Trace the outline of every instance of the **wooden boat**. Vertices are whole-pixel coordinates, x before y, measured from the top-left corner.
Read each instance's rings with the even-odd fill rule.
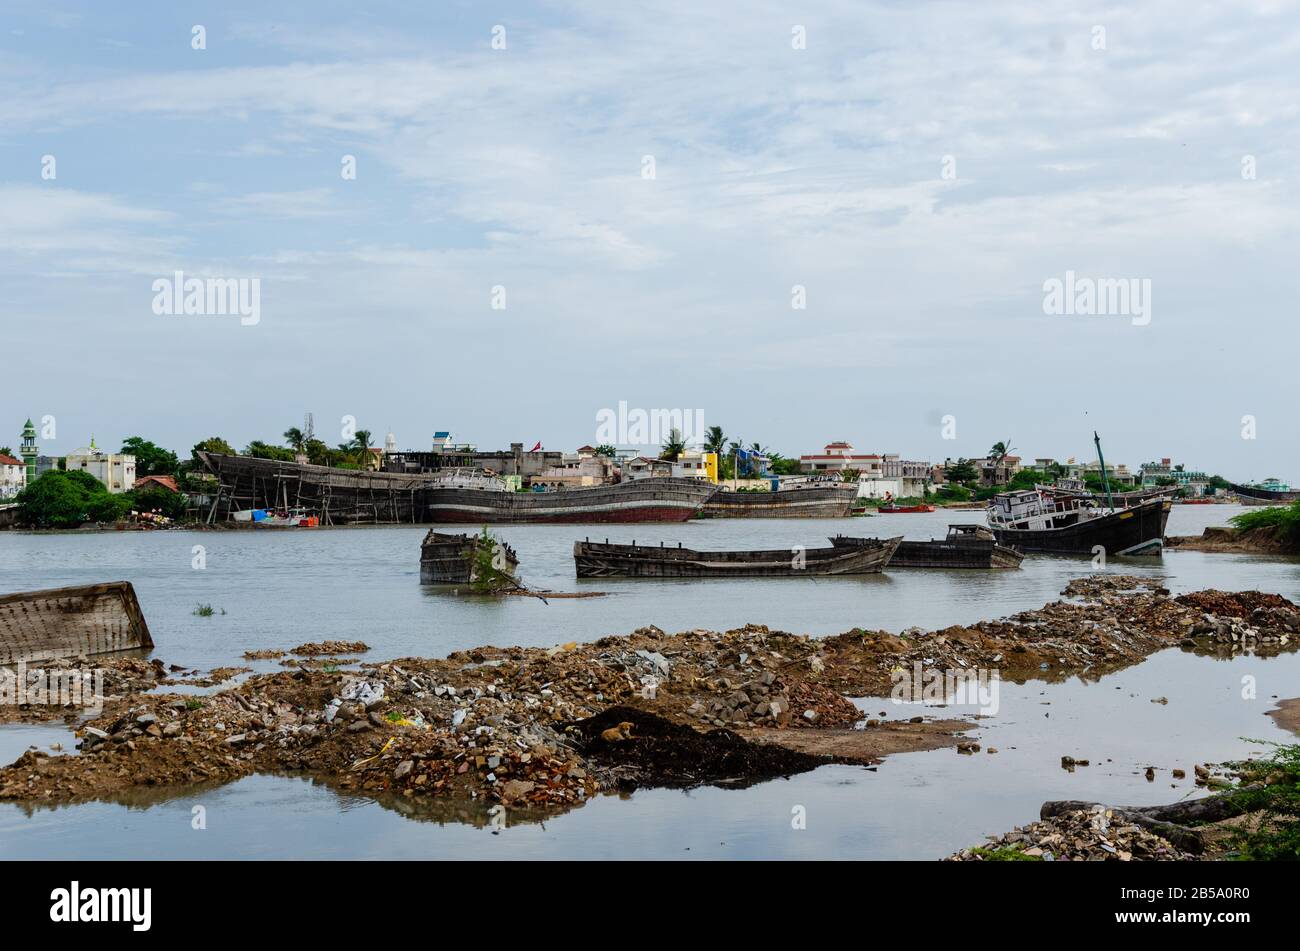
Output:
[[[700,513],[701,518],[837,518],[848,517],[857,497],[857,485],[816,485],[805,488],[793,488],[774,491],[731,491],[724,488],[716,492],[704,505]]]
[[[470,584],[478,580],[476,567],[479,547],[482,543],[482,537],[476,535],[439,533],[430,529],[421,544],[420,573],[420,584]],[[518,565],[518,559],[514,550],[504,542],[496,541],[493,557],[494,567],[512,577]]]
[[[276,510],[305,509],[319,514],[320,524],[379,522],[478,524],[642,522],[685,521],[697,514],[718,487],[707,481],[681,478],[647,478],[611,485],[543,492],[512,492],[500,478],[459,474],[409,473],[353,470],[199,451],[198,458],[216,478],[218,486],[208,520],[251,509]]]
[[[24,663],[153,647],[153,643],[131,583],[124,581],[23,592],[0,596],[0,664]]]
[[[1292,490],[1290,486],[1275,479],[1269,479],[1262,483],[1251,485],[1230,484],[1231,489],[1236,495],[1241,504],[1250,506],[1271,505],[1286,505],[1300,499],[1300,491]]]
[[[697,514],[718,488],[708,481],[685,478],[656,477],[631,480],[612,485],[533,492],[500,491],[451,485],[431,485],[422,492],[425,520],[436,523],[516,524],[543,523],[617,523],[686,521]]]
[[[986,526],[969,524],[954,524],[949,526],[946,540],[916,541],[902,541],[888,563],[889,568],[1013,569],[1019,567],[1024,555],[1014,549],[998,544],[992,532]],[[830,540],[836,547],[850,547],[871,539],[838,535]]]
[[[900,506],[892,504],[877,507],[877,512],[881,514],[910,513],[925,513],[934,512],[938,509],[932,504],[919,504],[907,506]]]
[[[1084,499],[1052,499],[1033,489],[996,495],[988,512],[989,525],[998,543],[1018,550],[1072,554],[1092,554],[1100,547],[1109,555],[1147,555],[1160,553],[1166,524],[1172,507],[1172,499],[1156,498],[1123,507],[1106,508]]]
[[[862,539],[863,544],[849,548],[802,548],[748,551],[699,551],[682,547],[654,546],[596,543],[586,540],[575,543],[574,554],[577,576],[581,578],[697,578],[798,577],[879,573],[901,543],[901,537],[888,539]]]

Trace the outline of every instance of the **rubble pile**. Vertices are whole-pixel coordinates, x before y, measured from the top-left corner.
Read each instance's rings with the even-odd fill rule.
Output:
[[[125,695],[145,692],[168,681],[168,672],[162,661],[131,658],[76,657],[46,660],[38,666],[0,667],[0,696],[6,701],[0,704],[0,723],[21,721],[40,722],[61,718],[70,723],[82,719],[84,708],[119,702]],[[76,702],[61,702],[73,697]],[[23,681],[19,684],[20,669]]]
[[[322,642],[313,642],[300,645],[289,652],[300,656],[316,656],[363,653],[370,650],[369,646],[360,641],[349,641],[327,640]],[[272,652],[253,652],[257,654],[268,654]]]
[[[1100,806],[1092,809],[1069,812],[1042,820],[990,839],[988,845],[964,849],[948,857],[945,861],[1028,860],[1055,861],[1181,861],[1196,860],[1201,856],[1181,851],[1160,835],[1116,817],[1112,811]]]
[[[1218,644],[1239,648],[1258,646],[1264,649],[1286,647],[1300,632],[1300,609],[1282,596],[1255,591],[1241,592],[1224,592],[1211,589],[1180,596],[1176,599],[1178,603],[1203,613],[1191,625],[1189,633],[1192,638],[1204,638]]]
[[[412,799],[442,795],[520,807],[576,805],[598,792],[632,785],[742,782],[801,770],[826,762],[869,762],[881,754],[934,747],[934,730],[852,729],[865,716],[846,697],[891,696],[892,677],[901,668],[997,668],[1002,676],[1047,679],[1130,664],[1159,649],[1187,642],[1202,622],[1250,624],[1261,636],[1283,637],[1295,619],[1295,605],[1207,592],[1200,601],[1169,598],[1167,593],[1137,579],[1103,574],[1070,584],[1071,598],[1002,619],[934,631],[913,628],[896,634],[862,629],[820,640],[752,625],[721,633],[697,629],[669,635],[656,627],[547,649],[487,646],[442,657],[363,663],[345,672],[329,661],[367,646],[358,642],[307,643],[294,650],[304,660],[296,668],[253,674],[203,697],[155,693],[161,685],[204,682],[240,669],[213,671],[204,681],[170,680],[160,661],[119,660],[99,664],[112,672],[104,692],[112,698],[81,727],[82,757],[26,757],[0,772],[0,799],[56,800],[103,796],[134,786],[229,780],[255,771],[305,771],[342,787]]]

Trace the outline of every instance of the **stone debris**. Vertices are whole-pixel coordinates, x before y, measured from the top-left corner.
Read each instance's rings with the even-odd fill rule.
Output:
[[[296,655],[309,657],[313,656],[334,655],[363,653],[369,651],[371,647],[360,641],[349,641],[327,640],[320,642],[313,642],[300,645],[289,652]]]
[[[1116,818],[1112,810],[1097,807],[1090,810],[1069,812],[1030,824],[999,836],[990,837],[988,845],[964,849],[947,857],[945,861],[1035,860],[1048,861],[1178,861],[1196,860],[1201,856],[1181,851],[1164,838],[1137,825]]]
[[[483,647],[438,658],[402,658],[349,671],[304,666],[251,676],[202,697],[156,692],[169,681],[161,661],[108,661],[103,711],[80,726],[82,756],[23,760],[0,770],[0,800],[60,801],[113,795],[131,787],[233,780],[253,772],[303,771],[345,789],[406,797],[441,796],[548,809],[579,804],[597,792],[658,783],[746,782],[833,762],[862,762],[875,738],[894,740],[891,752],[911,747],[884,729],[852,730],[866,715],[845,697],[890,696],[892,672],[913,667],[998,667],[1003,677],[1053,679],[1135,662],[1155,650],[1179,644],[1206,613],[1204,604],[1184,604],[1140,580],[1102,574],[1073,582],[1067,591],[1073,598],[1004,619],[928,632],[913,628],[901,634],[855,631],[821,640],[753,625],[725,632],[690,630],[670,635],[655,627],[553,648]],[[1225,601],[1233,611],[1262,608],[1283,621],[1294,605]],[[625,721],[634,725],[619,742],[605,742],[587,730],[595,722],[605,731]],[[315,645],[325,655],[365,649],[365,644],[330,642]],[[840,751],[844,734],[856,740],[853,760]],[[726,764],[727,777],[709,765],[709,759]],[[970,739],[962,752],[974,753],[980,744]]]

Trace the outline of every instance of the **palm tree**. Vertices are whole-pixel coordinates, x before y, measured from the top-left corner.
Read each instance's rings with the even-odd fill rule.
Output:
[[[353,438],[352,447],[356,453],[356,461],[365,468],[369,465],[369,450],[372,444],[372,434],[369,430],[358,429]]]
[[[988,457],[996,462],[1000,461],[1009,451],[1005,441],[997,441],[990,449],[988,453]]]
[[[726,443],[726,439],[722,427],[718,426],[712,426],[707,429],[703,445],[705,451],[716,453],[721,455]]]
[[[296,427],[292,427],[283,432],[283,437],[289,447],[299,454],[303,453],[307,438],[304,432],[300,429]]]
[[[681,431],[674,427],[670,431],[661,451],[660,459],[670,461],[676,461],[685,450],[686,446]]]

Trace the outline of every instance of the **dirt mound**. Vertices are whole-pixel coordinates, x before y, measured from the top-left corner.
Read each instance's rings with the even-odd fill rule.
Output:
[[[615,785],[629,790],[643,785],[687,787],[708,783],[738,785],[807,771],[826,764],[829,759],[770,745],[751,743],[728,729],[716,729],[703,733],[642,710],[618,705],[587,719],[569,725],[569,732],[578,738],[580,751],[593,763],[612,772]],[[632,724],[621,739],[607,738],[608,731],[618,731],[620,724]]]
[[[1256,591],[1230,592],[1209,589],[1179,596],[1175,600],[1179,603],[1217,616],[1249,619],[1257,609],[1279,609],[1296,610],[1297,606],[1286,598],[1279,595]]]

